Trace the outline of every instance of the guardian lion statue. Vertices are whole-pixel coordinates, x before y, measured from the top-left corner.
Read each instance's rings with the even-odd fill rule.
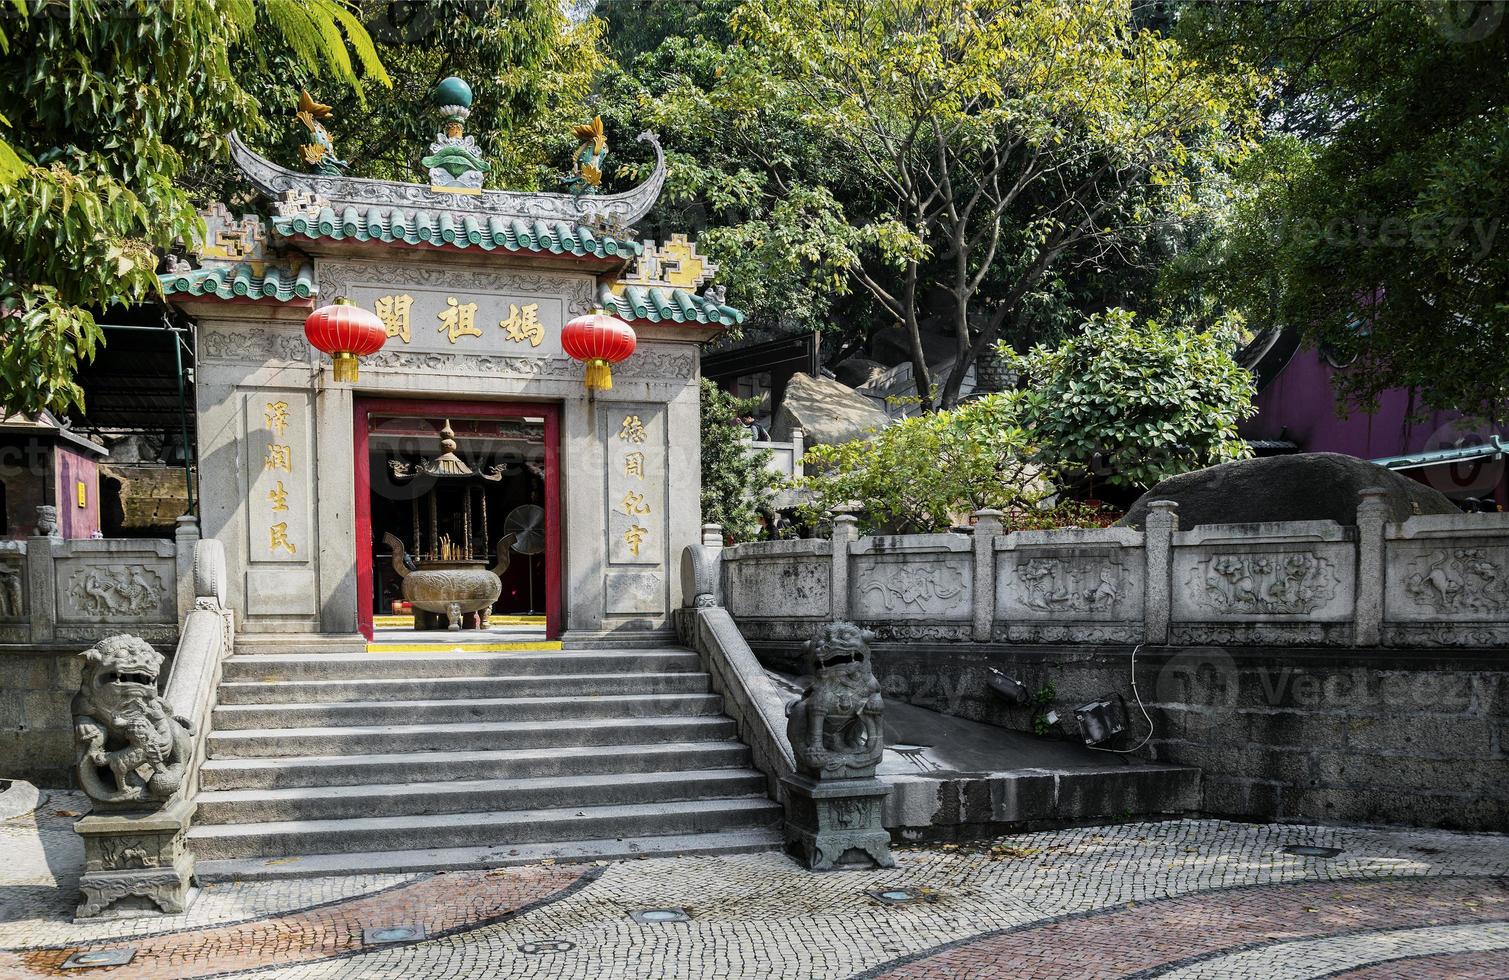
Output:
[[[103,639],[81,654],[85,662],[81,688],[71,704],[78,752],[76,770],[80,786],[95,801],[110,804],[166,800],[180,789],[192,752],[191,723],[176,715],[158,693],[158,676],[164,657],[144,640],[124,633]]]
[[[871,669],[869,644],[874,635],[849,622],[837,622],[826,625],[817,639],[806,643],[814,680],[801,696],[787,705],[788,733],[798,771],[818,779],[857,778],[873,777],[884,750],[881,689]]]

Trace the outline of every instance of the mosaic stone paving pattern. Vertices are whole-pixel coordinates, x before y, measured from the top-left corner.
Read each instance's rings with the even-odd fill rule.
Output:
[[[70,923],[81,852],[70,823],[86,804],[74,794],[52,794],[39,812],[0,823],[0,978],[62,977],[167,978],[250,976],[304,980],[497,977],[796,978],[1276,978],[1509,978],[1509,838],[1485,835],[1237,824],[1206,820],[1130,824],[1019,835],[985,844],[902,849],[895,870],[809,874],[780,854],[646,860],[415,875],[377,875],[209,885],[186,916],[83,925]],[[125,967],[61,969],[70,954],[125,948],[136,950]],[[638,921],[630,914],[655,909],[684,909],[686,921]],[[1293,844],[1340,848],[1340,855],[1323,859],[1285,853]],[[910,890],[895,903],[871,894]],[[416,926],[424,938],[388,939]]]

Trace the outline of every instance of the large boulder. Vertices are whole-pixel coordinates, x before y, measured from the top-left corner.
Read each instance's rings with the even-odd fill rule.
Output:
[[[1156,500],[1174,500],[1178,505],[1179,528],[1187,529],[1196,525],[1311,520],[1331,520],[1343,525],[1355,525],[1360,490],[1374,487],[1383,489],[1392,520],[1401,521],[1418,514],[1452,514],[1460,512],[1451,500],[1436,490],[1371,462],[1338,453],[1306,453],[1235,461],[1187,473],[1161,481],[1135,502],[1119,525],[1143,528],[1149,502]]]
[[[783,401],[772,423],[772,438],[778,441],[789,441],[792,430],[801,429],[804,433],[806,445],[839,444],[869,437],[872,431],[888,425],[890,418],[874,401],[833,380],[796,373],[792,377],[786,389]]]

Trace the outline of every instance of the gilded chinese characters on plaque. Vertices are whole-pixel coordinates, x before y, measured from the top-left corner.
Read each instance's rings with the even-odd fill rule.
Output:
[[[308,396],[302,392],[270,391],[247,395],[245,410],[247,430],[249,557],[252,562],[307,561],[309,544],[308,474],[310,465],[307,423]]]

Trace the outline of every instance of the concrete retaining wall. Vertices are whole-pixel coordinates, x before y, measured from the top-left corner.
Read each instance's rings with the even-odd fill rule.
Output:
[[[1394,824],[1478,831],[1509,831],[1509,661],[1501,650],[1404,652],[1383,648],[1167,647],[1143,647],[1136,655],[1137,688],[1152,719],[1154,735],[1138,756],[1202,768],[1201,810],[1216,815],[1287,822]],[[1051,707],[1063,720],[1055,735],[1075,739],[1073,707],[1110,694],[1126,699],[1128,730],[1115,745],[1131,748],[1149,731],[1132,695],[1130,646],[882,642],[874,646],[874,665],[886,697],[1028,732],[1040,707],[1010,705],[986,686],[992,668],[1021,681],[1031,694],[1053,687]],[[789,668],[801,655],[796,642],[752,642],[756,654],[769,665]]]

